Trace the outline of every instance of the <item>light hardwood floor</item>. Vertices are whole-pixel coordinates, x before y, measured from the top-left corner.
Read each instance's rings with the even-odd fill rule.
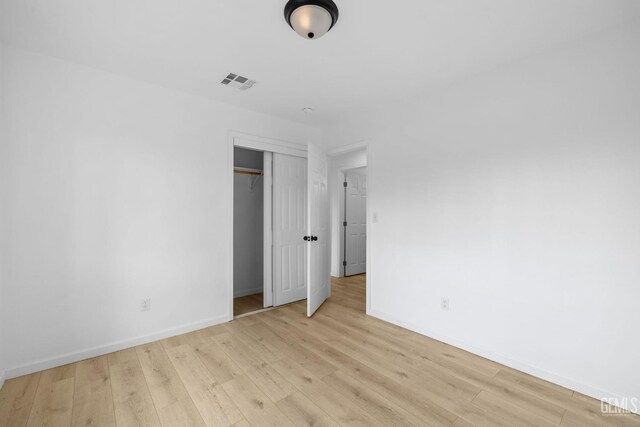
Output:
[[[240,297],[234,299],[234,316],[236,316],[244,314],[249,313],[263,309],[263,294],[261,293]]]
[[[364,315],[364,276],[333,280],[333,295],[310,320],[306,318],[304,302],[241,318],[229,323],[65,366],[9,380],[0,392],[0,426],[131,426],[312,425],[317,426],[356,425],[553,426],[640,426],[640,417],[631,415],[608,417],[600,416],[600,403],[566,389],[511,369],[450,346]]]

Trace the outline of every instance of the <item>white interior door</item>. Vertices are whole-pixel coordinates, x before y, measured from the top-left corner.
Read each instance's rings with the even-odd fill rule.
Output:
[[[366,174],[351,172],[345,174],[346,189],[345,208],[346,217],[345,244],[345,275],[347,276],[366,273]]]
[[[313,144],[309,143],[308,148],[308,205],[308,231],[307,278],[308,287],[307,292],[307,315],[310,317],[330,295],[331,289],[330,285],[329,240],[329,210],[327,176],[327,155]]]
[[[307,159],[283,154],[273,153],[273,204],[274,278],[274,306],[282,305],[307,298],[307,275],[306,264],[308,248],[303,238],[306,234],[307,228]]]

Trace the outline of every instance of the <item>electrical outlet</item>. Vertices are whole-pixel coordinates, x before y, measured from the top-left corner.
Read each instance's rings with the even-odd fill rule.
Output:
[[[140,308],[141,311],[148,311],[151,309],[150,302],[150,298],[149,298],[142,300]]]
[[[449,311],[449,306],[450,308],[449,302],[449,298],[445,297],[441,298],[441,309],[445,311]]]

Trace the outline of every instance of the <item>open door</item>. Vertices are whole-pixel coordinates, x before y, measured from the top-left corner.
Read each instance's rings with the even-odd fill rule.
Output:
[[[308,143],[308,178],[307,182],[308,188],[308,202],[307,223],[308,235],[304,237],[308,244],[307,257],[307,314],[310,318],[320,306],[330,295],[331,290],[330,286],[329,239],[329,214],[327,168],[327,161],[326,154],[313,144]]]

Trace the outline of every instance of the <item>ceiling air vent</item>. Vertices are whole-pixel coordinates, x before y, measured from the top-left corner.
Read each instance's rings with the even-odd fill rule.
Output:
[[[230,73],[221,81],[221,84],[236,88],[244,91],[252,87],[256,82],[245,77],[236,74]]]

